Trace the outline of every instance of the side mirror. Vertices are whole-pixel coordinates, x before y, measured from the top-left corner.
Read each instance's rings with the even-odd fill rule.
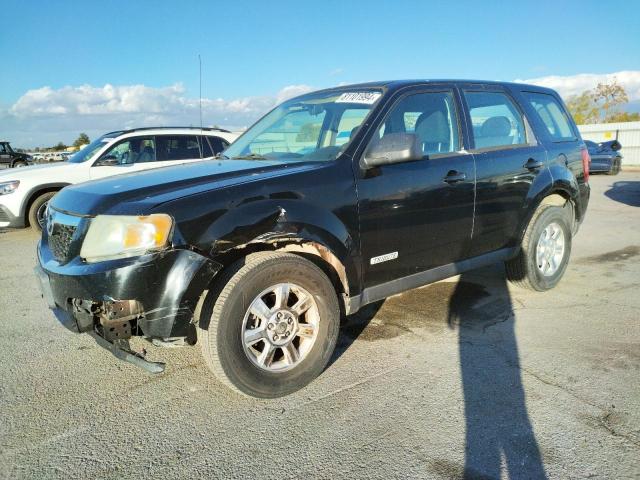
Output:
[[[119,165],[119,160],[116,156],[112,155],[108,155],[106,156],[101,158],[99,161],[96,165],[97,166],[115,166]]]
[[[363,162],[366,167],[373,167],[383,165],[420,160],[425,158],[417,136],[415,134],[401,133],[393,133],[384,135],[379,141],[372,144],[365,152]]]
[[[611,150],[615,151],[619,151],[622,147],[621,143],[616,140],[615,140],[611,142],[611,147],[610,145]]]

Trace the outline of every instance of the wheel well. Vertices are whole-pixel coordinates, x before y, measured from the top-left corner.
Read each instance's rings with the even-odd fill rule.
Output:
[[[308,241],[285,240],[287,241],[271,242],[250,243],[241,248],[235,248],[216,257],[215,260],[223,265],[223,269],[244,257],[254,253],[266,251],[294,253],[303,257],[315,264],[325,273],[332,283],[340,299],[345,295],[349,296],[349,289],[348,282],[344,265],[340,261],[329,249],[320,243]],[[340,303],[344,306],[342,300]],[[220,273],[215,276],[219,277]]]
[[[43,194],[52,192],[56,192],[62,189],[65,185],[63,186],[54,186],[43,188],[32,193],[30,195],[26,204],[25,209],[23,215],[26,226],[29,226],[29,211],[33,203],[39,196]]]
[[[561,191],[557,191],[550,194],[543,198],[538,207],[538,208],[543,205],[550,205],[564,207],[568,205],[571,210],[571,214],[573,221],[572,230],[575,234],[575,229],[577,225],[577,212],[573,201],[569,195],[565,192]]]

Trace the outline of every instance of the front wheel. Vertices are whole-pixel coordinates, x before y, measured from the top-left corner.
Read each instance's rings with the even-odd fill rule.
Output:
[[[505,263],[507,277],[509,281],[519,286],[538,291],[545,291],[555,287],[562,277],[566,269],[570,257],[572,236],[571,221],[571,207],[563,207],[543,205],[536,212],[530,222],[524,235],[518,255]]]
[[[251,255],[231,266],[218,282],[217,287],[210,290],[203,304],[198,331],[198,337],[206,363],[220,381],[242,394],[263,398],[274,398],[289,394],[305,386],[321,373],[332,355],[338,335],[340,312],[334,287],[326,275],[312,262],[293,254],[265,252]]]
[[[31,204],[28,214],[28,220],[31,228],[37,232],[41,231],[45,228],[46,222],[46,211],[49,200],[58,192],[46,192],[37,197]]]

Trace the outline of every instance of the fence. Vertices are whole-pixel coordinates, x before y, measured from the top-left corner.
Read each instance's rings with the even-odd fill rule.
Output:
[[[622,147],[621,153],[623,157],[622,166],[629,165],[640,166],[640,121],[638,122],[610,123],[606,124],[600,124],[578,125],[578,128],[584,140],[590,140],[598,143],[616,139],[621,143]]]

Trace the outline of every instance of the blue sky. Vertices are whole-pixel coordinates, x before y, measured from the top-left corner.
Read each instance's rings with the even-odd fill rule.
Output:
[[[0,30],[0,53],[5,67],[0,78],[0,119],[7,129],[1,136],[12,133],[24,143],[38,144],[58,137],[66,142],[82,124],[94,132],[123,120],[142,122],[186,121],[192,114],[192,100],[198,96],[198,53],[203,60],[203,96],[213,102],[207,105],[207,122],[242,127],[250,123],[290,87],[291,93],[343,83],[396,78],[473,78],[507,80],[640,71],[640,5],[636,2],[608,2],[538,1],[520,5],[516,2],[347,1],[150,2],[59,2],[2,0],[3,26]],[[163,110],[164,103],[172,104],[176,114]],[[85,121],[71,122],[71,114]],[[146,102],[157,105],[144,111]],[[115,87],[105,93],[105,84]]]

